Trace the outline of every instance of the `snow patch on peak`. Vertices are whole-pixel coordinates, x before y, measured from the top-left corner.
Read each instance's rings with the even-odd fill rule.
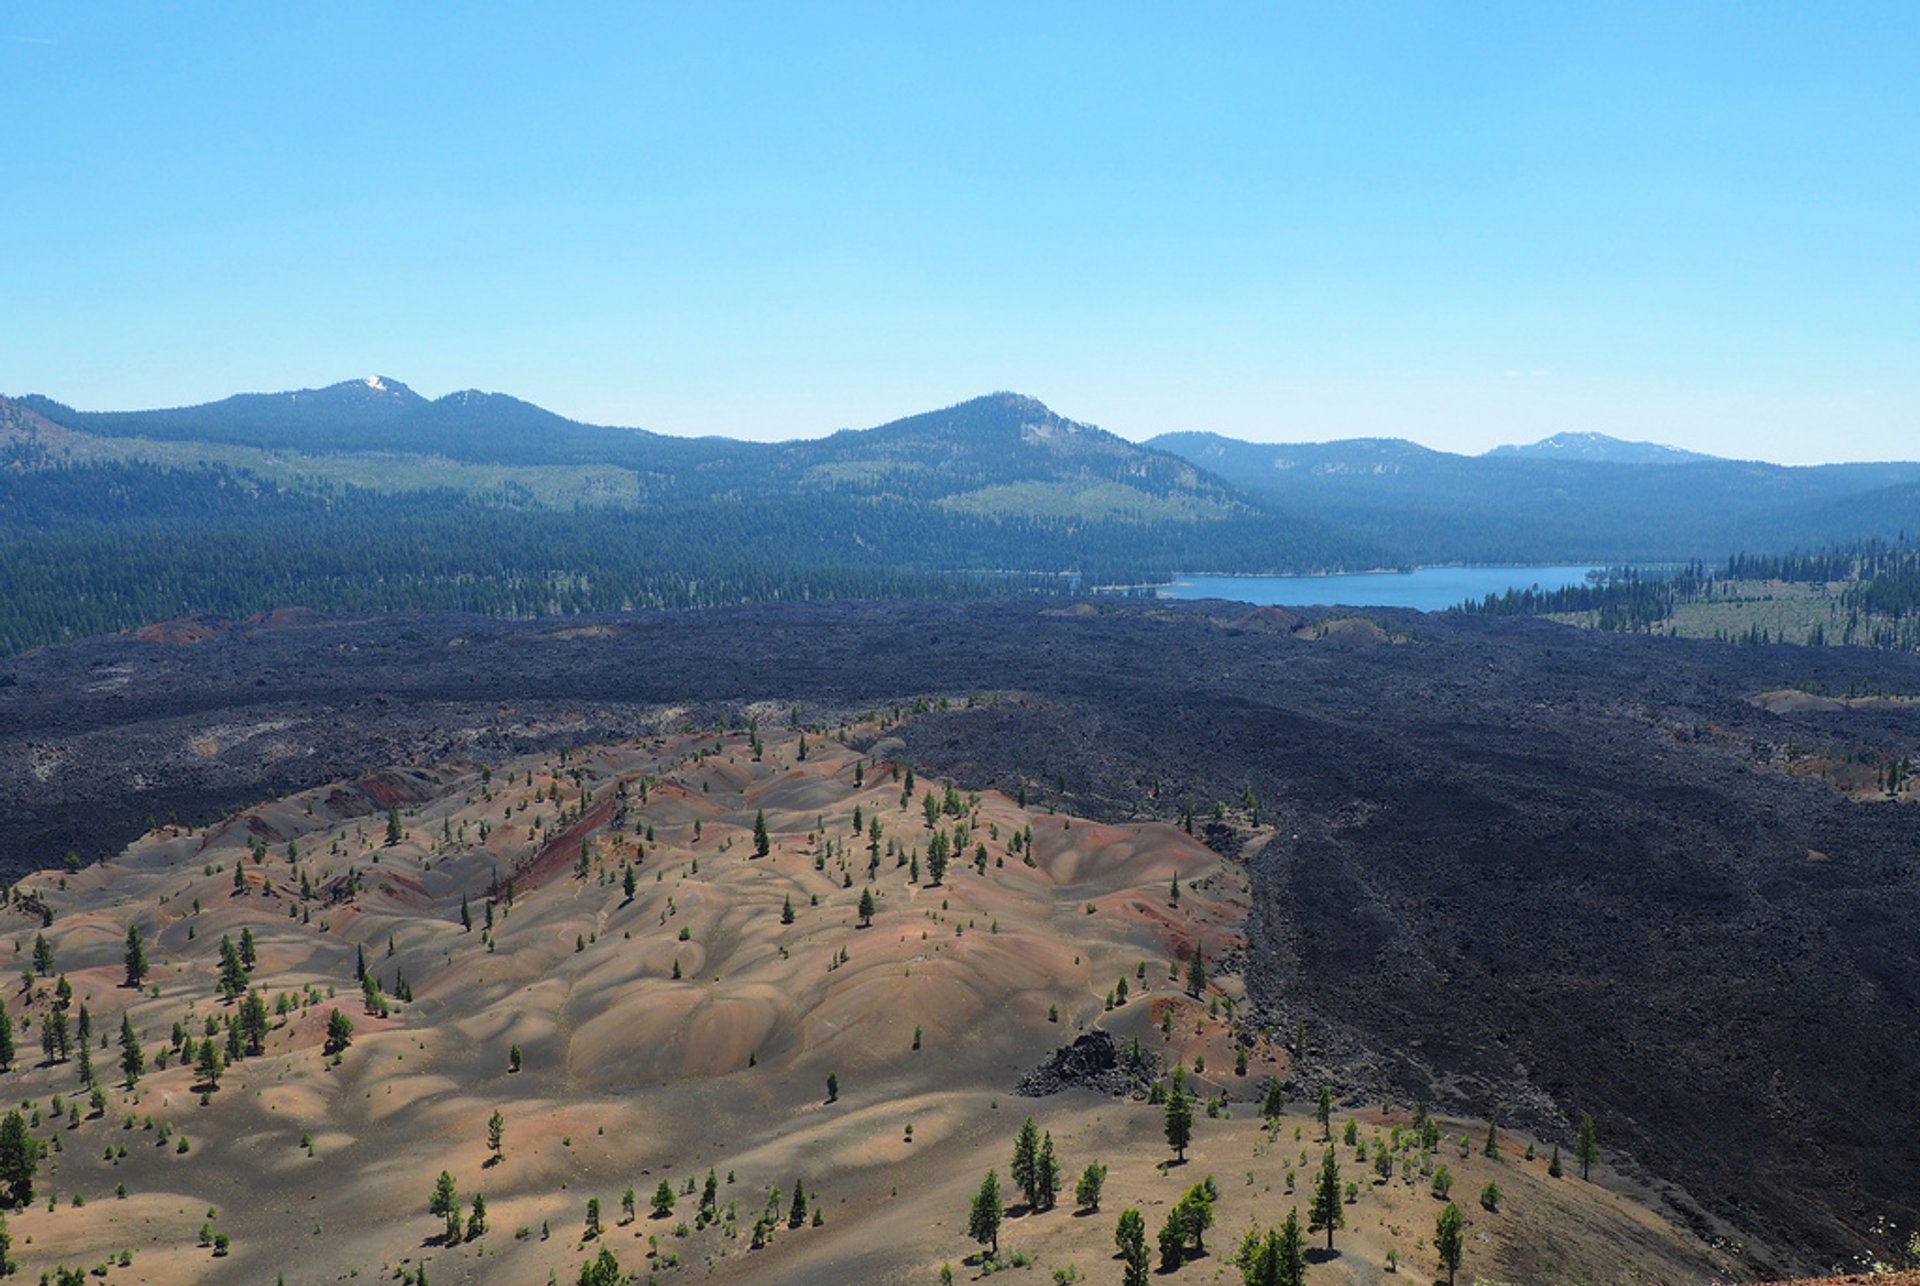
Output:
[[[383,392],[388,391],[387,385],[383,381],[381,377],[376,375],[366,377],[364,381],[365,385],[371,390]]]

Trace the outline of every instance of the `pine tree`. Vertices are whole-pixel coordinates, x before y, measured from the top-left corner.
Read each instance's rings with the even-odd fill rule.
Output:
[[[1262,1104],[1262,1116],[1269,1121],[1276,1121],[1283,1115],[1285,1100],[1283,1086],[1277,1077],[1269,1077]]]
[[[1439,1266],[1446,1271],[1449,1286],[1453,1286],[1456,1273],[1461,1264],[1463,1247],[1462,1216],[1457,1206],[1450,1203],[1437,1215],[1434,1242],[1435,1250],[1439,1258]]]
[[[627,902],[632,902],[636,896],[637,888],[637,878],[634,866],[630,863],[625,866],[623,877],[623,889],[624,897]]]
[[[265,1040],[270,1027],[270,1017],[264,1000],[257,989],[249,988],[245,999],[242,1003],[239,1016],[239,1028],[243,1035],[250,1055],[257,1056],[263,1052]]]
[[[792,925],[796,919],[796,914],[791,895],[786,895],[781,914],[781,924],[786,925]]]
[[[470,932],[472,928],[472,919],[468,895],[463,892],[460,907],[460,919],[463,931]]]
[[[862,927],[870,926],[876,907],[871,889],[864,889],[858,907],[858,914]]]
[[[1334,1247],[1334,1232],[1343,1225],[1342,1195],[1338,1164],[1334,1149],[1330,1146],[1324,1150],[1321,1167],[1315,1181],[1310,1210],[1311,1227],[1325,1230],[1327,1237],[1327,1250],[1332,1251]]]
[[[788,1216],[788,1226],[792,1229],[801,1228],[805,1223],[807,1212],[807,1204],[801,1179],[796,1178],[793,1187],[793,1196]]]
[[[448,1242],[456,1239],[459,1216],[459,1207],[455,1180],[449,1171],[442,1170],[436,1180],[429,1200],[428,1213],[448,1220]]]
[[[251,928],[246,926],[242,931],[238,949],[239,957],[242,966],[249,974],[257,966],[257,948]]]
[[[350,1018],[337,1008],[330,1011],[326,1029],[326,1041],[324,1049],[327,1054],[337,1054],[343,1051],[350,1045],[354,1029]]]
[[[1190,955],[1187,972],[1187,987],[1190,994],[1197,998],[1203,993],[1207,984],[1207,974],[1200,946],[1196,943]]]
[[[1562,1177],[1563,1173],[1559,1146],[1555,1144],[1552,1150],[1548,1167],[1548,1176],[1555,1178]]]
[[[130,1013],[124,1012],[119,1041],[121,1052],[121,1065],[127,1090],[134,1089],[145,1066],[144,1055],[131,1021]]]
[[[220,943],[219,954],[220,959],[218,989],[223,1000],[230,1002],[236,999],[246,988],[247,974],[238,949],[228,935],[223,935]]]
[[[51,977],[55,967],[54,950],[44,934],[36,934],[32,960],[35,970],[42,977]]]
[[[1060,1185],[1060,1164],[1056,1155],[1049,1131],[1043,1138],[1036,1164],[1036,1182],[1037,1208],[1050,1211],[1056,1204]]]
[[[1180,1268],[1185,1259],[1186,1231],[1178,1206],[1169,1210],[1157,1237],[1159,1256],[1159,1268],[1162,1273],[1172,1273]]]
[[[218,1081],[222,1068],[221,1055],[210,1036],[200,1043],[196,1064],[197,1084],[209,1092],[218,1089]]]
[[[667,1179],[663,1178],[659,1183],[652,1198],[651,1211],[654,1216],[663,1218],[671,1214],[675,1206],[676,1198],[672,1185]]]
[[[1081,1209],[1090,1213],[1099,1211],[1107,1168],[1097,1162],[1088,1164],[1076,1184],[1075,1193],[1076,1202]]]
[[[1323,1087],[1318,1097],[1316,1112],[1317,1119],[1322,1128],[1323,1134],[1323,1140],[1331,1140],[1331,1131],[1332,1095],[1329,1087]]]
[[[4,1192],[4,1204],[17,1207],[29,1204],[33,1198],[33,1183],[41,1151],[41,1144],[28,1133],[26,1120],[18,1110],[10,1110],[0,1122],[0,1191]]]
[[[1304,1286],[1306,1279],[1307,1261],[1304,1241],[1297,1210],[1290,1209],[1288,1215],[1281,1228],[1278,1249],[1278,1286]]]
[[[754,857],[766,857],[770,852],[770,838],[763,809],[756,813],[753,831]]]
[[[1115,1242],[1125,1263],[1123,1286],[1150,1286],[1150,1258],[1146,1243],[1145,1220],[1137,1209],[1129,1208],[1120,1214],[1115,1233]]]
[[[1591,1166],[1598,1159],[1597,1128],[1593,1117],[1589,1114],[1583,1114],[1577,1130],[1576,1147],[1576,1156],[1581,1162],[1583,1180],[1589,1180]]]
[[[602,1246],[594,1260],[582,1265],[578,1279],[578,1286],[623,1286],[630,1278],[624,1273],[610,1248]]]
[[[1030,1208],[1036,1206],[1038,1189],[1037,1178],[1039,1132],[1032,1118],[1027,1117],[1018,1131],[1010,1171],[1010,1180],[1020,1190]]]
[[[1192,1102],[1185,1092],[1183,1085],[1176,1083],[1166,1099],[1164,1127],[1166,1139],[1169,1146],[1175,1149],[1178,1160],[1184,1163],[1184,1151],[1191,1141],[1193,1118]]]
[[[489,1117],[487,1132],[487,1145],[490,1155],[487,1165],[497,1164],[503,1157],[503,1142],[504,1116],[496,1108]]]
[[[385,843],[387,847],[397,846],[404,837],[404,832],[396,803],[389,806],[387,820]]]
[[[0,1071],[10,1071],[17,1057],[13,1025],[4,1008],[0,1008]]]
[[[1497,1158],[1499,1154],[1497,1136],[1497,1120],[1489,1119],[1487,1133],[1482,1155],[1491,1158]]]
[[[973,1199],[969,1211],[968,1231],[972,1238],[987,1248],[987,1258],[996,1258],[998,1251],[998,1236],[1004,1212],[996,1171],[990,1169]]]
[[[124,958],[125,986],[138,989],[149,972],[149,965],[145,954],[142,936],[137,925],[131,925],[127,931]]]
[[[1210,1176],[1187,1191],[1173,1209],[1185,1238],[1193,1243],[1193,1250],[1196,1255],[1205,1255],[1204,1234],[1215,1222],[1213,1206],[1217,1191]]]

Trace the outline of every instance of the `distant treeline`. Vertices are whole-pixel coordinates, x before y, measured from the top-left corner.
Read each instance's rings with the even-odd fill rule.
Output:
[[[1775,582],[1822,585],[1834,592],[1834,615],[1846,612],[1839,641],[1908,651],[1920,646],[1920,548],[1901,542],[1866,541],[1825,551],[1777,555],[1736,553],[1717,569],[1698,562],[1671,569],[1609,568],[1588,584],[1552,590],[1512,590],[1459,605],[1462,613],[1501,616],[1594,613],[1597,628],[1618,631],[1643,631],[1672,618],[1679,606],[1729,597],[1740,583]],[[1825,624],[1815,624],[1811,642],[1830,642]],[[1773,641],[1762,630],[1739,641]]]
[[[966,597],[1151,581],[1188,566],[1261,566],[1281,537],[1266,514],[1196,524],[977,515],[898,497],[737,493],[645,508],[550,508],[447,490],[385,494],[347,487],[288,487],[220,466],[174,468],[126,462],[53,466],[14,455],[0,472],[0,654],[194,613],[239,616],[290,605],[331,611],[458,610],[514,618],[771,601],[919,596]]]
[[[900,566],[870,555],[844,529],[831,541],[809,515],[778,506],[737,505],[692,515],[503,508],[448,491],[389,496],[349,489],[328,495],[272,488],[240,473],[113,464],[0,475],[0,654],[189,614],[239,616],[290,605],[335,611],[458,610],[512,618],[759,601],[910,596],[959,597],[1071,588],[1068,577],[1015,571],[979,574]]]

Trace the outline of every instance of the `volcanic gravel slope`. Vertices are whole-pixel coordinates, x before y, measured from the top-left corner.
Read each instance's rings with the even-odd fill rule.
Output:
[[[17,658],[0,672],[0,851],[16,873],[73,848],[88,856],[117,848],[157,815],[194,816],[379,766],[455,755],[478,759],[734,714],[751,701],[797,702],[810,720],[927,693],[998,692],[1019,699],[934,710],[905,724],[903,756],[976,788],[1020,789],[1098,817],[1175,816],[1183,799],[1233,804],[1213,842],[1247,860],[1256,891],[1246,982],[1262,1021],[1310,1032],[1301,1086],[1324,1081],[1349,1094],[1415,1094],[1571,1142],[1571,1121],[1591,1110],[1609,1158],[1640,1168],[1702,1232],[1741,1242],[1757,1270],[1818,1269],[1869,1246],[1872,1220],[1920,1223],[1920,1147],[1909,1118],[1920,1089],[1920,815],[1913,803],[1856,803],[1803,767],[1920,749],[1920,706],[1756,707],[1752,694],[1796,683],[1920,694],[1920,659],[1832,649],[1753,648],[1573,632],[1544,622],[1280,613],[1224,604],[1087,606],[1021,601],[761,607],[568,623],[511,624],[457,617],[270,621],[184,632],[195,644],[102,638]],[[1237,806],[1247,790],[1260,801],[1259,826]]]

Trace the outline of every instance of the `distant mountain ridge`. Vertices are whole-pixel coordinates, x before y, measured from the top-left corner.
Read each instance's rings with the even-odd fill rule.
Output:
[[[1200,571],[1294,571],[1443,563],[1646,562],[1720,559],[1735,551],[1783,551],[1920,530],[1920,463],[1793,467],[1722,459],[1590,433],[1569,433],[1468,457],[1389,437],[1297,444],[1250,443],[1211,433],[1169,433],[1139,444],[1060,414],[1033,397],[1002,391],[870,427],[775,443],[679,436],[575,421],[509,395],[468,389],[427,400],[396,378],[377,375],[312,389],[239,395],[203,405],[150,411],[86,412],[38,395],[9,405],[98,445],[92,456],[268,469],[279,479],[397,490],[443,486],[495,502],[552,507],[573,504],[690,511],[693,527],[716,519],[715,505],[809,505],[865,559],[884,556],[920,566],[1082,569],[1096,565]],[[941,524],[966,519],[966,538]]]
[[[1656,443],[1625,440],[1594,432],[1562,432],[1529,444],[1496,446],[1484,454],[1491,456],[1510,456],[1627,464],[1669,464],[1692,463],[1714,460],[1719,457]]]
[[[1146,445],[1175,453],[1282,510],[1308,514],[1394,552],[1394,563],[1653,562],[1725,557],[1724,551],[1807,549],[1869,536],[1889,539],[1920,528],[1920,463],[1841,464],[1795,467],[1708,457],[1675,460],[1665,449],[1576,434],[1562,448],[1535,446],[1472,456],[1436,451],[1402,439],[1376,438],[1305,444],[1252,443],[1206,432],[1161,434]]]

